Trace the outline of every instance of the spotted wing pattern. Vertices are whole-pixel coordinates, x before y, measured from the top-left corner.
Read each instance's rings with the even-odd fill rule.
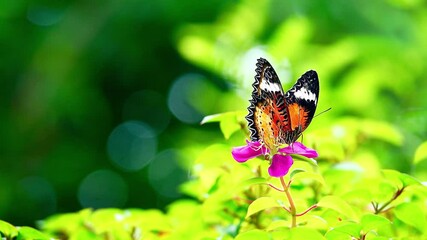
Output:
[[[317,73],[312,70],[308,71],[300,77],[292,88],[285,93],[284,92],[279,79],[275,71],[271,65],[267,60],[261,58],[257,60],[255,81],[253,87],[252,97],[246,118],[249,126],[251,141],[260,141],[270,149],[274,149],[283,144],[290,144],[296,141],[304,130],[308,127],[314,115],[317,104],[319,92],[319,85]]]

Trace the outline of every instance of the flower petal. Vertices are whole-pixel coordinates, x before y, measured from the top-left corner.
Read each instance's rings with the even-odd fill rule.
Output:
[[[232,150],[232,155],[235,160],[239,162],[244,162],[250,159],[268,153],[267,149],[258,142],[251,142],[247,141],[247,145],[246,146],[234,147]]]
[[[280,177],[285,176],[288,172],[293,163],[293,158],[289,155],[287,155],[275,154],[272,159],[271,165],[268,169],[269,175],[273,177]]]
[[[279,149],[278,151],[282,153],[291,154],[296,154],[304,156],[310,158],[314,158],[318,157],[318,154],[314,149],[308,148],[301,143],[299,142],[294,142],[294,143],[284,148]]]

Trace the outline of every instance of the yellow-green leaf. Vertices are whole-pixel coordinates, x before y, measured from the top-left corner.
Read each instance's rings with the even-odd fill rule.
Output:
[[[324,185],[325,185],[324,179],[323,178],[320,174],[312,172],[298,172],[292,177],[292,181],[301,180],[312,180],[316,181],[321,184]]]
[[[414,159],[413,164],[417,164],[422,161],[425,160],[427,160],[427,141],[425,141],[416,149]]]
[[[49,237],[43,233],[33,228],[23,226],[25,227],[17,227],[19,232],[17,238],[15,239],[20,240],[27,240],[31,239],[44,240],[48,240],[51,238]]]
[[[0,220],[0,236],[4,236],[8,238],[6,239],[12,239],[18,235],[18,231],[14,226],[7,222]]]
[[[378,230],[383,228],[388,225],[391,225],[391,222],[386,218],[382,216],[373,214],[367,214],[363,216],[361,220],[361,224],[365,233],[372,231],[373,231],[377,232]]]
[[[267,232],[256,229],[254,230],[252,230],[245,232],[242,233],[237,236],[236,236],[235,240],[269,240],[270,238],[269,234]]]
[[[290,231],[291,235],[289,239],[294,240],[299,240],[303,239],[310,240],[324,240],[325,238],[321,233],[313,229],[305,227],[299,227],[295,228],[292,228]]]
[[[409,203],[403,203],[397,206],[394,210],[395,216],[403,222],[418,229],[419,231],[424,232],[426,229],[427,225],[427,221],[426,217],[425,212],[420,206],[415,203],[407,202]]]
[[[333,228],[328,231],[325,235],[326,239],[330,240],[355,239],[359,239],[362,228],[359,224],[350,222],[346,222],[339,226]]]
[[[243,119],[243,117],[242,112],[238,111],[234,112],[229,112],[212,115],[207,116],[202,119],[201,124],[203,124],[211,122],[219,122],[220,124],[220,128],[225,138],[227,139],[235,132],[241,129],[241,124],[239,120],[239,119]]]
[[[241,183],[240,186],[241,188],[245,188],[253,185],[266,184],[268,183],[266,182],[268,182],[266,178],[260,177],[255,177],[250,179],[249,179]]]
[[[357,216],[355,212],[349,204],[342,199],[337,196],[325,196],[319,201],[317,205],[320,207],[332,209],[345,216],[346,216],[351,219],[357,219]]]
[[[281,207],[281,205],[278,201],[271,197],[261,197],[252,202],[249,206],[248,209],[246,216],[246,218],[260,211],[271,208],[277,207]]]

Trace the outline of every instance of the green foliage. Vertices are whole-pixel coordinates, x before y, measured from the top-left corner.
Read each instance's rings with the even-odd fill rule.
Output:
[[[2,239],[9,240],[27,240],[34,239],[43,240],[47,240],[51,239],[49,235],[47,235],[33,228],[24,226],[22,227],[16,227],[4,221],[0,221],[0,236]]]
[[[290,229],[291,220],[288,200],[277,178],[271,178],[266,174],[267,162],[260,159],[255,159],[242,164],[234,162],[230,155],[231,146],[227,144],[213,144],[200,153],[193,166],[190,181],[184,184],[181,189],[196,200],[178,200],[168,207],[167,211],[134,209],[102,209],[94,211],[86,209],[76,213],[58,214],[39,222],[40,229],[50,236],[71,239],[240,239],[358,239],[421,238],[427,237],[425,202],[427,198],[427,188],[414,177],[394,170],[383,170],[365,171],[363,165],[352,164],[344,162],[320,162],[318,166],[312,162],[297,160],[284,180],[289,181],[293,199],[296,204],[297,226]],[[11,238],[20,235],[42,233],[30,228],[16,228],[5,222],[1,222],[3,236]],[[225,121],[236,121],[232,113],[226,113],[227,117],[219,115],[208,117],[206,122]],[[383,138],[376,141],[388,141]]]
[[[213,122],[219,122],[220,127],[221,131],[226,139],[230,139],[228,138],[235,132],[241,129],[245,124],[242,122],[243,116],[247,114],[246,112],[228,112],[230,113],[225,113],[221,114],[211,115],[204,118],[201,123],[202,124]]]

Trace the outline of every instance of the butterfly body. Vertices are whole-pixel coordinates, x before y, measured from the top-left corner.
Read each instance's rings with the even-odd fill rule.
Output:
[[[259,141],[264,144],[270,149],[275,149],[283,144],[291,144],[297,140],[310,123],[314,115],[316,109],[319,93],[319,85],[317,73],[312,70],[308,71],[300,77],[292,88],[285,93],[276,72],[267,60],[261,58],[257,60],[255,81],[253,85],[252,99],[248,108],[249,113],[246,117],[251,135],[251,141]]]

